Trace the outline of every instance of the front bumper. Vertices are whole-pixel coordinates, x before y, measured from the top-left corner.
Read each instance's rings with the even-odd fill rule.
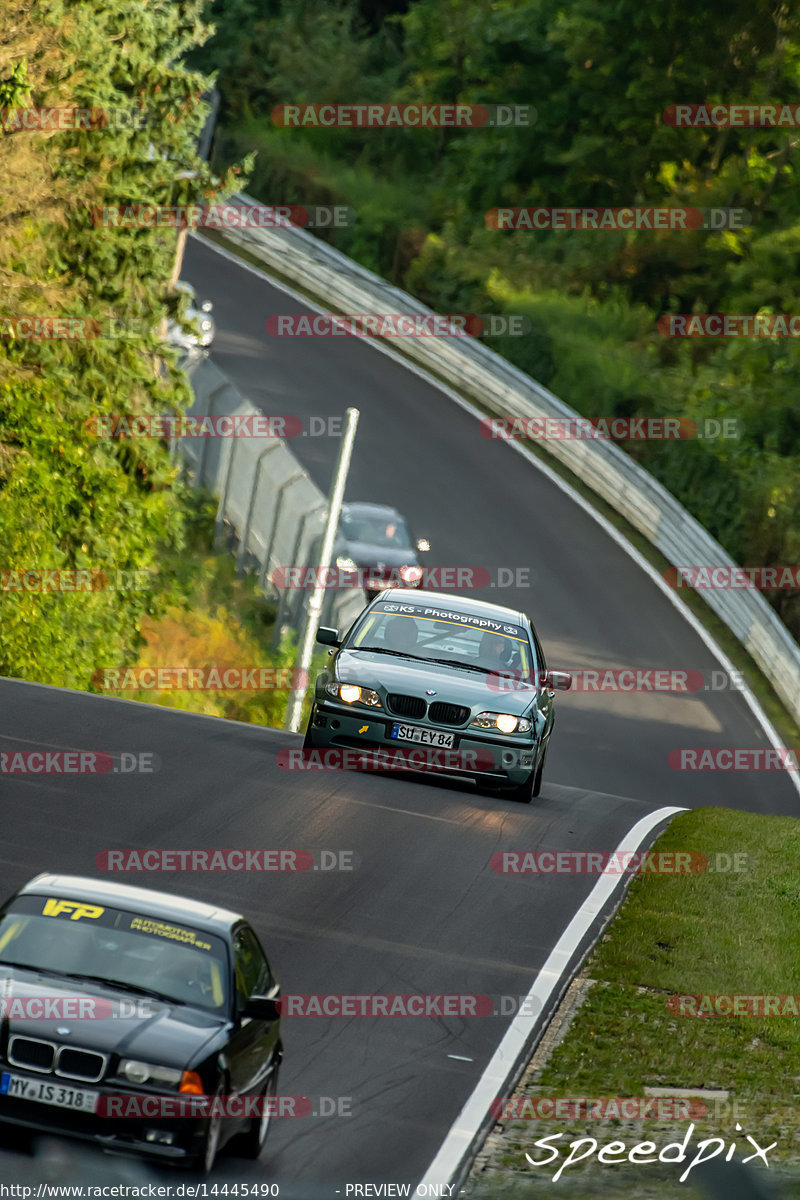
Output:
[[[369,751],[373,758],[385,753],[388,764],[390,755],[402,751],[408,763],[407,770],[431,771],[498,787],[515,787],[525,783],[540,759],[539,742],[522,736],[491,735],[477,729],[423,723],[391,715],[384,710],[379,713],[324,700],[317,696],[309,730],[314,748]],[[395,724],[408,725],[438,733],[454,735],[453,747],[449,750],[393,738],[390,731]],[[431,752],[415,757],[414,751]]]
[[[102,1111],[86,1112],[0,1093],[0,1123],[8,1123],[45,1133],[71,1137],[90,1142],[106,1151],[135,1155],[178,1164],[190,1164],[200,1152],[207,1121],[201,1117],[180,1117],[159,1115],[159,1105],[155,1103],[145,1107],[153,1116],[105,1116]],[[73,1086],[87,1088],[100,1093],[99,1109],[110,1098],[123,1098],[116,1111],[124,1111],[128,1100],[134,1101],[140,1111],[145,1100],[159,1101],[160,1097],[151,1092],[138,1091],[117,1085],[79,1084]],[[0,1072],[10,1070],[16,1075],[41,1082],[42,1076],[0,1063]]]

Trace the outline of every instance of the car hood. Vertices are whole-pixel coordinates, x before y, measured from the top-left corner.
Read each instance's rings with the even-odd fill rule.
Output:
[[[0,971],[0,1002],[3,1008],[2,1026],[6,1027],[10,1036],[20,1035],[142,1060],[180,1069],[197,1060],[198,1053],[209,1039],[224,1028],[225,1018],[177,1003],[169,1003],[93,983],[82,984],[52,976],[45,980],[39,973],[17,968],[2,967]],[[70,998],[74,1001],[93,999],[93,1009],[84,1003],[84,1017],[70,1017],[71,1010],[62,1007],[58,1016],[32,1015],[31,1011],[47,1013],[47,1007],[40,1008],[29,1003],[34,999],[46,1002],[64,1004]],[[58,1033],[66,1027],[70,1034]]]
[[[342,649],[336,659],[335,668],[337,680],[372,688],[382,694],[391,692],[414,695],[429,701],[443,701],[467,706],[478,712],[483,710],[506,712],[519,716],[524,714],[530,709],[539,693],[533,690],[503,691],[492,689],[488,683],[490,676],[471,671],[365,651],[352,652]],[[435,689],[436,697],[427,697],[427,689]]]
[[[367,542],[342,542],[336,552],[341,556],[347,556],[353,559],[357,566],[367,567],[382,563],[388,566],[417,565],[416,553],[412,547],[402,548],[389,547],[374,545]]]

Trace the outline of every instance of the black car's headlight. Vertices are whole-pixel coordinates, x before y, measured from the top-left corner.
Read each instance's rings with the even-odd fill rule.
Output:
[[[477,715],[471,722],[471,726],[484,729],[495,729],[500,732],[508,734],[517,732],[522,733],[530,732],[532,725],[530,719],[505,713],[489,712],[484,712]]]
[[[130,1059],[123,1059],[120,1064],[118,1074],[135,1084],[163,1084],[169,1086],[176,1086],[180,1084],[184,1073],[181,1070]]]
[[[326,693],[348,704],[360,704],[373,708],[381,708],[382,704],[378,693],[372,689],[349,683],[331,682],[326,685]]]

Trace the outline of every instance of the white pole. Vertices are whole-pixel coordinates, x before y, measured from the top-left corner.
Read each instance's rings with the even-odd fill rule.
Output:
[[[322,609],[325,586],[321,581],[324,571],[330,564],[336,532],[338,525],[359,415],[359,410],[349,407],[346,412],[346,424],[340,448],[331,489],[327,518],[316,571],[316,579],[308,604],[298,652],[295,679],[300,683],[307,679],[317,629]],[[293,732],[299,732],[301,715],[306,686],[298,686],[290,691],[284,728]]]

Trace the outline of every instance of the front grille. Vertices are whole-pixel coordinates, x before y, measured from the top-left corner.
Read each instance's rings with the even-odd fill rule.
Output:
[[[444,702],[435,702],[430,706],[429,719],[434,722],[442,724],[455,725],[463,724],[468,718],[470,714],[469,708]]]
[[[416,697],[389,693],[387,697],[387,708],[395,715],[418,719],[425,715],[427,707],[426,702],[420,698]]]
[[[101,1053],[26,1037],[15,1035],[9,1039],[8,1060],[10,1064],[33,1071],[88,1082],[98,1082],[104,1075],[108,1060],[107,1056]]]
[[[12,1065],[23,1067],[37,1072],[50,1073],[54,1063],[56,1049],[55,1045],[49,1042],[14,1035],[9,1041],[8,1060]]]
[[[55,1074],[62,1077],[93,1082],[99,1081],[103,1076],[107,1060],[106,1056],[99,1053],[68,1047],[63,1047],[59,1050]]]

